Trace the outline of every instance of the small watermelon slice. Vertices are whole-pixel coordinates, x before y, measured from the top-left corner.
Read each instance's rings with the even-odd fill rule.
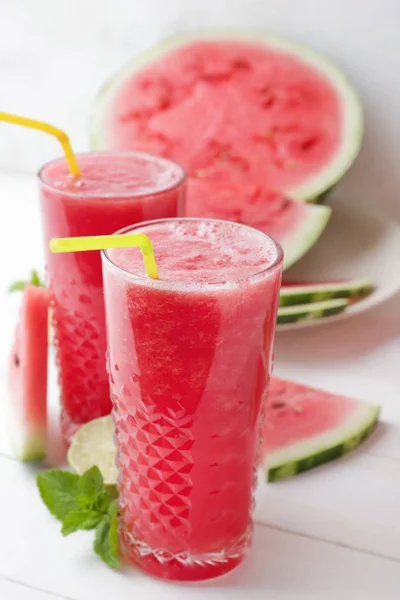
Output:
[[[25,461],[42,459],[46,454],[47,432],[47,368],[48,346],[48,320],[49,294],[47,289],[26,283],[23,292],[19,323],[16,328],[15,338],[10,357],[8,379],[10,400],[9,404],[10,424],[13,445],[17,458]]]
[[[348,298],[351,303],[355,302],[369,295],[374,289],[374,285],[371,280],[365,279],[329,282],[284,282],[281,287],[280,292],[279,306],[286,306],[318,302],[338,298]]]
[[[330,393],[300,384],[273,377],[271,381],[267,402],[264,429],[264,464],[267,481],[276,481],[308,470],[340,457],[357,447],[372,431],[379,417],[380,406],[336,394]]]
[[[278,308],[277,324],[281,325],[305,321],[317,320],[338,314],[346,309],[350,303],[348,299],[344,298],[338,298],[319,302],[287,306],[282,306]]]

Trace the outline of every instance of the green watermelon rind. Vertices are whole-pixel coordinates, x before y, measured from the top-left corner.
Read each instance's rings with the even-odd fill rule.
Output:
[[[289,306],[285,306],[278,308],[277,325],[281,325],[295,323],[301,321],[308,321],[321,319],[338,314],[347,308],[350,304],[348,299],[344,298],[339,298],[320,302]]]
[[[286,270],[306,254],[318,240],[325,228],[331,216],[331,209],[326,206],[317,205],[308,207],[308,215],[303,219],[302,223],[298,225],[291,231],[289,236],[281,241],[284,248],[284,253],[283,270]]]
[[[47,455],[48,447],[47,424],[42,426],[30,424],[25,421],[21,428],[21,423],[17,418],[8,402],[4,403],[5,416],[11,447],[16,458],[22,462],[37,461],[44,459]]]
[[[100,89],[96,98],[90,122],[90,142],[93,150],[104,150],[108,149],[103,125],[115,93],[126,79],[135,72],[149,63],[162,57],[168,52],[188,43],[198,40],[227,40],[262,43],[280,50],[296,54],[301,60],[317,70],[330,81],[338,92],[345,110],[344,129],[340,149],[333,160],[321,171],[309,181],[284,191],[290,196],[301,201],[316,202],[320,196],[325,195],[346,173],[358,155],[363,137],[364,124],[362,103],[355,89],[341,69],[329,59],[310,48],[294,41],[257,30],[253,31],[237,29],[211,29],[184,33],[170,37],[152,48],[139,54],[127,64]]]
[[[381,407],[375,404],[360,403],[358,409],[352,413],[345,423],[328,432],[322,433],[307,440],[296,443],[271,453],[265,458],[264,465],[266,480],[270,482],[275,482],[291,476],[296,475],[319,466],[343,456],[360,445],[372,432],[379,418]]]
[[[24,433],[24,441],[22,446],[14,445],[14,450],[17,458],[21,461],[39,461],[45,458],[47,454],[47,433],[46,428],[31,428]]]
[[[340,298],[359,299],[366,297],[375,289],[373,282],[367,278],[357,280],[345,281],[342,283],[320,283],[288,286],[282,285],[280,292],[279,307],[311,303],[317,303],[323,301]]]

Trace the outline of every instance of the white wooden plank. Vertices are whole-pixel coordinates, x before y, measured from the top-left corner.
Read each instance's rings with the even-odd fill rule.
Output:
[[[343,546],[360,549],[373,553],[400,560],[400,521],[399,517],[400,495],[400,462],[362,453],[355,453],[331,464],[287,480],[267,485],[262,481],[258,488],[256,515],[258,521],[334,543]]]
[[[91,550],[91,533],[79,533],[66,538],[61,537],[58,523],[50,516],[40,500],[34,484],[34,471],[11,460],[0,459],[0,477],[2,482],[0,498],[0,512],[2,516],[2,539],[8,542],[0,544],[0,575],[21,581],[36,588],[67,596],[75,600],[86,600],[95,596],[97,600],[107,600],[111,597],[121,600],[147,597],[157,600],[192,600],[203,599],[216,600],[224,596],[240,600],[250,595],[255,600],[283,600],[302,598],[323,600],[327,599],[350,598],[358,599],[397,598],[400,587],[400,563],[260,526],[256,526],[254,549],[246,563],[234,572],[218,580],[204,584],[180,585],[169,585],[134,571],[122,574],[113,572],[102,564]],[[276,502],[282,502],[282,496]]]
[[[61,596],[28,587],[24,584],[19,583],[7,580],[0,577],[0,596],[1,600],[66,600],[66,597]]]

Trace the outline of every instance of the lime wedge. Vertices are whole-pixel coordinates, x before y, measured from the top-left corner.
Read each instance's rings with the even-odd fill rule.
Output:
[[[90,468],[95,465],[100,469],[106,484],[115,484],[117,480],[117,476],[118,472],[115,463],[114,424],[111,415],[107,415],[93,420],[85,424],[77,431],[72,440],[67,456],[68,463],[74,471],[81,475]]]

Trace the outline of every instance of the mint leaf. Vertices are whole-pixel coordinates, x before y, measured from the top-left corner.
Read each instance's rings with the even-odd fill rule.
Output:
[[[108,510],[110,503],[112,499],[107,491],[104,490],[98,494],[95,502],[94,503],[93,508],[97,511],[103,514],[106,514]]]
[[[96,535],[94,543],[94,550],[105,563],[112,568],[116,569],[120,567],[120,563],[118,555],[118,511],[117,502],[115,499],[109,508],[108,515],[101,520],[97,526],[96,531]]]
[[[98,494],[104,490],[104,484],[102,474],[97,466],[93,466],[82,475],[79,482],[81,493],[95,501]]]
[[[78,530],[87,530],[94,529],[102,519],[102,515],[95,511],[91,510],[76,510],[69,513],[66,517],[63,522],[62,530],[62,534],[66,536]]]
[[[76,500],[78,504],[81,509],[91,509],[93,505],[93,499],[90,497],[84,494],[81,494],[77,495]]]
[[[51,514],[63,522],[69,513],[80,508],[76,498],[80,494],[79,480],[79,476],[70,472],[57,469],[50,469],[38,474],[36,478],[37,483],[41,497]]]
[[[25,287],[26,283],[26,281],[17,281],[8,287],[8,292],[23,291]]]
[[[35,286],[40,287],[46,287],[44,282],[40,279],[38,272],[35,270],[34,269],[31,273],[31,278],[30,283]]]

